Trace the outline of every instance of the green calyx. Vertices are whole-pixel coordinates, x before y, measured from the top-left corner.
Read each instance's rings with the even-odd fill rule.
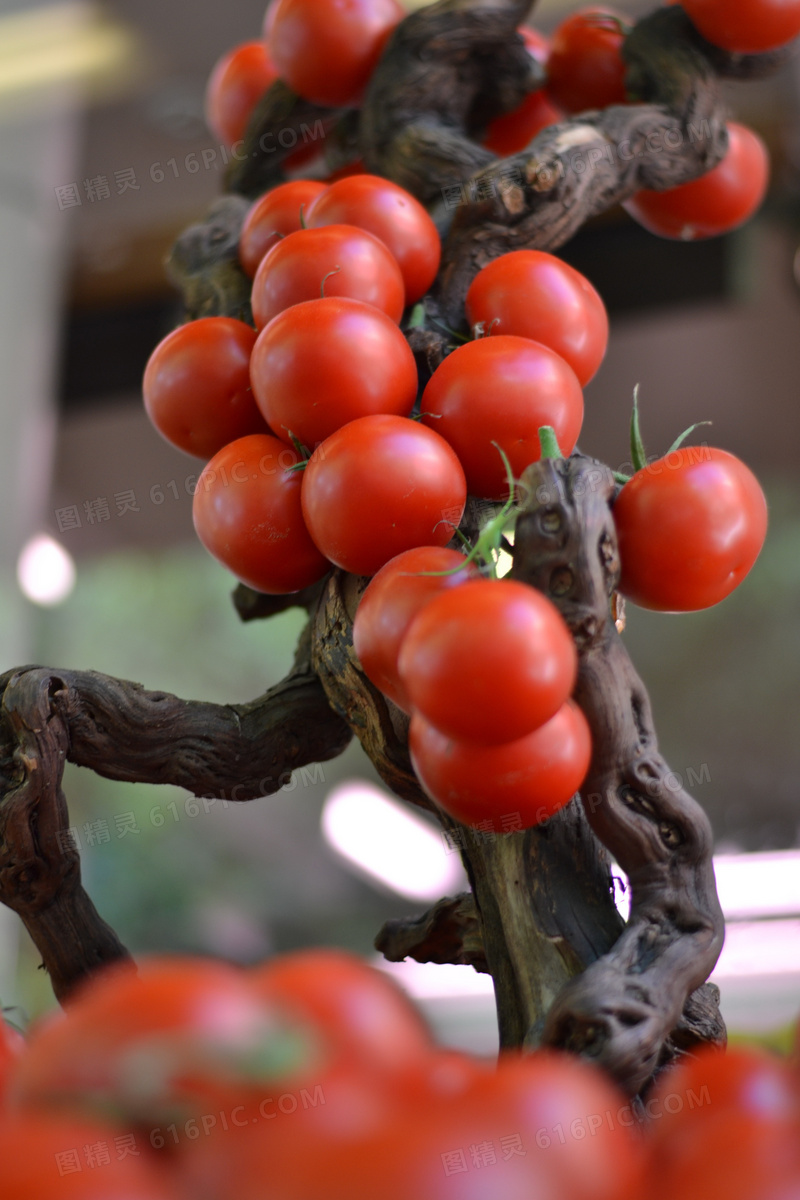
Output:
[[[630,447],[631,463],[636,474],[647,467],[648,459],[641,434],[638,399],[639,383],[634,387],[633,396],[633,405],[630,426]],[[699,427],[712,424],[706,420],[694,423],[679,435],[665,453],[665,456],[679,449],[687,438]],[[631,477],[621,472],[614,471],[613,475],[616,482],[622,485],[628,482]]]

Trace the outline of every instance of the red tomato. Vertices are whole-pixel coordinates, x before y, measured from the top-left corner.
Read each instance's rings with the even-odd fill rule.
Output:
[[[406,14],[397,0],[294,0],[277,0],[269,13],[269,39],[271,53],[281,78],[299,95],[317,104],[335,107],[356,105],[393,29]]]
[[[483,745],[474,741],[457,741],[440,732],[415,711],[411,719],[409,743],[414,768],[427,793],[448,813],[462,823],[501,833],[522,829],[545,822],[571,799],[585,778],[591,755],[591,738],[587,722],[580,709],[568,700],[549,721],[520,739],[499,745]]]
[[[646,1103],[652,1146],[647,1195],[659,1200],[680,1196],[692,1200],[713,1194],[737,1200],[788,1200],[800,1187],[800,1090],[787,1065],[770,1054],[752,1048],[734,1047],[725,1052],[704,1048],[664,1074]]]
[[[412,351],[396,323],[377,308],[349,298],[329,297],[295,305],[276,316],[260,333],[251,358],[251,381],[258,405],[274,432],[288,441],[291,433],[311,450],[346,423],[360,417],[383,412],[400,416],[410,413],[417,395],[417,369]]]
[[[616,1200],[631,1196],[639,1180],[641,1154],[630,1130],[617,1121],[632,1122],[630,1108],[599,1072],[577,1059],[539,1053],[517,1060],[502,1060],[496,1071],[479,1066],[453,1092],[436,1095],[421,1078],[418,1090],[392,1118],[354,1142],[344,1139],[321,1145],[287,1130],[291,1144],[270,1155],[255,1130],[248,1130],[243,1140],[246,1150],[231,1163],[228,1192],[239,1200],[261,1200],[266,1175],[276,1194],[298,1200],[395,1200]]]
[[[428,291],[437,274],[441,252],[441,244],[437,229],[425,208],[408,192],[386,179],[366,174],[355,174],[336,180],[313,204],[308,217],[309,228],[344,223],[366,229],[385,243],[397,261],[404,279],[407,303],[412,303]]]
[[[572,636],[557,609],[543,594],[518,581],[479,579],[444,592],[430,600],[415,619],[402,644],[398,663],[400,676],[414,707],[438,729],[459,741],[473,740],[483,745],[500,745],[526,736],[556,714],[572,692],[577,672],[577,655]]]
[[[568,456],[577,442],[583,418],[583,396],[577,377],[567,362],[550,348],[526,338],[498,334],[467,343],[446,357],[428,381],[421,402],[424,423],[437,431],[454,449],[464,468],[470,494],[500,500],[508,497],[506,470],[495,443],[500,445],[508,458],[515,477],[519,477],[527,466],[540,459],[539,427],[546,425],[554,427],[561,451]]]
[[[734,53],[759,53],[775,49],[792,40],[800,34],[800,0],[683,0],[682,6],[698,30],[713,44]]]
[[[227,145],[232,145],[243,137],[252,111],[265,92],[278,76],[267,47],[263,41],[254,41],[239,45],[228,52],[217,62],[208,81],[205,98],[206,121],[212,133]]]
[[[386,695],[405,712],[411,712],[410,699],[398,675],[397,664],[401,644],[414,617],[431,598],[441,592],[478,576],[478,571],[473,563],[465,564],[463,553],[437,546],[422,546],[403,553],[392,559],[376,574],[361,598],[353,626],[353,644],[365,674]],[[426,574],[429,572],[455,572],[446,574]]]
[[[260,1081],[274,1082],[276,1075],[298,1068],[290,1059],[281,1061],[280,1041],[307,1029],[269,1006],[252,987],[244,971],[219,961],[157,956],[138,962],[138,974],[130,965],[107,968],[76,992],[66,1011],[35,1029],[11,1082],[10,1097],[13,1104],[44,1106],[68,1105],[123,1115],[128,1121],[159,1121],[169,1113],[196,1112],[198,1107]],[[308,1065],[302,1053],[297,1059]]]
[[[25,1041],[21,1034],[0,1019],[0,1110],[4,1103],[8,1081],[19,1056],[24,1051]]]
[[[331,566],[314,545],[303,520],[301,508],[301,473],[289,469],[300,460],[297,451],[271,435],[251,435],[228,444],[206,465],[198,482],[193,501],[193,520],[198,537],[207,550],[243,582],[263,593],[282,594],[299,590],[321,578]]]
[[[541,130],[564,119],[564,113],[552,103],[544,87],[529,94],[516,109],[496,118],[489,124],[483,144],[500,157],[509,156],[523,150]],[[534,59],[542,63],[546,62],[550,47],[549,40],[533,28],[523,26],[518,29],[529,52]]]
[[[0,1125],[0,1194],[4,1200],[178,1200],[178,1193],[167,1175],[147,1159],[147,1139],[120,1126],[85,1120],[75,1115],[56,1116],[42,1113],[26,1113],[7,1117]]]
[[[256,332],[244,322],[229,317],[208,317],[188,322],[173,331],[162,340],[150,356],[143,378],[144,404],[150,420],[165,439],[188,453],[208,459],[230,441],[248,434],[269,432],[256,403],[250,385],[250,358],[256,339]]]
[[[550,348],[567,361],[583,387],[594,376],[605,354],[608,338],[608,318],[602,299],[589,281],[579,272],[552,254],[536,250],[520,250],[501,255],[482,269],[472,281],[465,300],[467,317],[471,327],[482,322],[488,335],[506,334],[529,338]]]
[[[697,179],[678,187],[659,192],[647,190],[638,191],[623,206],[630,215],[649,232],[664,237],[686,240],[696,240],[728,232],[747,221],[759,207],[766,193],[769,177],[769,155],[758,134],[731,121],[728,126],[729,148],[723,160],[709,172]]]
[[[239,245],[239,258],[247,274],[252,278],[266,252],[284,236],[302,228],[301,218],[308,213],[311,204],[327,187],[322,181],[303,179],[282,184],[262,196],[249,210],[241,231]]]
[[[394,1074],[404,1074],[419,1066],[434,1049],[430,1035],[416,1009],[394,981],[353,954],[338,949],[316,948],[278,956],[252,973],[250,979],[258,995],[263,996],[271,1007],[283,1006],[302,1021],[318,1029],[325,1041],[347,1057],[353,1067],[357,1062],[369,1069],[379,1069]]]
[[[710,607],[725,598],[751,570],[765,540],[767,525],[767,505],[756,477],[740,460],[725,451],[707,447],[683,447],[637,472],[620,492],[613,507],[621,564],[620,592],[642,607],[664,611],[690,611]]]
[[[346,225],[331,225],[321,229],[302,229],[287,236],[271,248],[260,263],[253,282],[252,305],[256,326],[261,330],[278,314],[293,305],[323,297],[347,297],[378,308],[396,323],[400,321],[405,305],[405,293],[402,275],[396,261],[383,242],[365,230]]]
[[[304,474],[302,493],[303,513],[309,530],[320,551],[342,568],[355,574],[372,575],[397,554],[420,545],[446,545],[461,519],[466,499],[466,484],[461,466],[449,445],[437,434],[406,418],[388,415],[365,416],[340,428],[316,449]]]
[[[620,52],[625,36],[623,32],[627,19],[623,14],[609,7],[589,7],[578,10],[559,25],[553,35],[547,65],[548,71],[547,90],[552,100],[569,114],[626,103],[625,77],[626,67]]]

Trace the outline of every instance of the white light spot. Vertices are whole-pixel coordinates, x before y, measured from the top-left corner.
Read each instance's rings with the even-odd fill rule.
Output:
[[[56,605],[64,601],[74,587],[76,572],[74,561],[67,551],[49,535],[39,534],[30,539],[22,549],[17,566],[18,583],[24,595],[33,602],[46,606]]]
[[[323,835],[331,847],[369,878],[410,899],[437,899],[465,886],[465,877],[458,854],[448,847],[442,833],[371,784],[360,781],[351,781],[335,787],[326,799],[321,820]]]

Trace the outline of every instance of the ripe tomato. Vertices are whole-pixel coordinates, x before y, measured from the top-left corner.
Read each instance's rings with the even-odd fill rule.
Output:
[[[698,30],[712,43],[733,53],[759,53],[775,49],[789,42],[800,34],[800,0],[683,0],[682,6]]]
[[[690,611],[710,607],[726,597],[744,578],[755,563],[767,533],[767,505],[756,477],[740,460],[725,451],[707,447],[684,447],[638,471],[620,491],[613,508],[621,563],[620,592],[642,607],[664,611]]]
[[[441,254],[441,244],[437,229],[425,208],[408,192],[386,179],[366,174],[351,174],[332,183],[314,202],[308,215],[308,226],[312,228],[343,223],[363,228],[382,240],[396,259],[403,276],[407,303],[414,302],[427,292],[436,276]]]
[[[402,332],[388,316],[375,307],[350,298],[330,297],[296,304],[278,315],[260,332],[251,357],[251,379],[256,400],[271,428],[288,442],[291,433],[311,450],[349,421],[372,414],[387,413],[403,416],[410,413],[416,398],[418,382],[415,358]]]
[[[284,236],[302,228],[301,218],[308,213],[312,201],[327,188],[322,181],[303,179],[282,184],[263,195],[250,209],[244,222],[240,236],[239,247],[240,262],[248,275],[252,278],[266,252]]]
[[[424,423],[437,431],[454,449],[464,468],[470,494],[498,500],[508,498],[506,471],[495,442],[503,448],[516,478],[541,455],[538,429],[545,424],[554,427],[562,453],[570,454],[578,438],[583,418],[583,396],[577,377],[567,362],[555,351],[527,338],[499,334],[466,343],[445,358],[428,381],[421,402]]]
[[[232,145],[243,137],[252,111],[265,92],[278,76],[267,46],[262,40],[242,44],[227,52],[215,65],[208,82],[205,97],[205,109],[206,121],[212,134],[228,145]]]
[[[488,336],[505,334],[528,338],[547,346],[567,361],[583,387],[594,376],[605,354],[608,338],[608,318],[602,299],[589,281],[583,275],[554,255],[539,250],[520,250],[501,255],[482,269],[472,281],[465,300],[467,317],[471,326],[482,323]]]
[[[651,1154],[647,1195],[659,1200],[678,1195],[694,1200],[712,1193],[738,1200],[781,1200],[797,1194],[800,1183],[800,1090],[787,1065],[777,1058],[754,1048],[734,1047],[725,1052],[704,1048],[663,1075],[645,1106],[650,1120]]]
[[[394,981],[353,954],[333,948],[316,948],[278,956],[251,973],[250,978],[257,994],[264,997],[271,1007],[284,1007],[302,1021],[316,1028],[326,1043],[348,1058],[351,1064],[402,1075],[417,1067],[434,1050],[431,1037],[420,1015]]]
[[[169,1113],[190,1112],[257,1082],[267,1082],[309,1065],[317,1048],[296,1039],[307,1036],[308,1027],[271,1006],[252,988],[245,971],[214,960],[155,956],[139,961],[138,973],[129,965],[108,968],[93,978],[76,993],[65,1012],[47,1021],[33,1033],[12,1080],[9,1099],[17,1106],[70,1106],[88,1111],[116,1112],[129,1121],[159,1121]],[[287,1037],[293,1038],[294,1058],[283,1050]]]
[[[478,576],[478,571],[473,563],[465,563],[463,553],[438,546],[422,546],[405,552],[390,560],[373,578],[360,600],[353,627],[353,644],[365,674],[386,695],[405,712],[411,712],[410,699],[398,675],[397,664],[401,644],[414,617],[434,595]],[[448,572],[453,574],[424,574],[428,572]]]
[[[0,1125],[0,1193],[4,1200],[178,1200],[178,1193],[168,1175],[147,1159],[147,1137],[135,1135],[128,1129],[108,1123],[86,1120],[76,1115],[57,1116],[43,1113],[25,1113],[6,1117]]]
[[[437,729],[458,740],[496,746],[522,738],[552,718],[569,697],[576,679],[577,655],[572,636],[557,609],[543,594],[518,581],[479,579],[441,593],[429,601],[414,620],[402,644],[398,664],[400,676],[413,704]]]
[[[406,303],[403,280],[398,264],[383,242],[365,230],[346,225],[331,225],[321,229],[302,229],[287,236],[271,248],[260,263],[253,282],[252,299],[253,316],[259,331],[281,312],[293,305],[327,296],[347,297],[378,308],[396,323],[400,321]]]
[[[151,354],[143,377],[143,399],[148,416],[161,435],[169,442],[190,454],[208,459],[231,440],[248,434],[269,431],[251,392],[249,363],[256,338],[256,332],[242,321],[226,317],[208,317],[188,322],[174,330],[162,340]]]
[[[725,157],[709,172],[697,179],[665,191],[641,190],[622,205],[627,212],[649,232],[664,237],[686,240],[698,240],[727,232],[746,222],[759,207],[766,193],[769,177],[769,155],[758,134],[731,121],[728,126],[729,146]]]
[[[251,435],[228,444],[206,465],[198,482],[193,501],[193,520],[198,537],[207,550],[243,582],[260,592],[282,594],[299,590],[321,578],[331,566],[314,545],[304,523],[301,508],[301,476],[289,469],[300,460],[297,451],[271,435]]]
[[[270,50],[281,78],[302,97],[317,104],[338,107],[356,104],[374,68],[393,29],[406,14],[397,0],[301,0],[278,0],[268,11]]]
[[[243,1135],[243,1152],[231,1163],[228,1192],[239,1200],[261,1200],[265,1174],[276,1194],[298,1200],[376,1200],[411,1200],[545,1200],[621,1200],[632,1195],[639,1180],[641,1155],[631,1132],[616,1120],[631,1121],[629,1106],[595,1069],[578,1060],[538,1052],[525,1058],[501,1061],[496,1071],[477,1064],[454,1091],[437,1094],[423,1080],[400,1110],[355,1141],[344,1138],[321,1145],[287,1130],[293,1144],[288,1153],[269,1154],[253,1128]]]
[[[527,96],[517,108],[496,118],[489,125],[482,144],[502,158],[522,151],[541,130],[564,119],[564,113],[552,103],[545,88],[540,88]],[[549,39],[531,27],[521,26],[518,31],[532,57],[540,63],[546,62],[550,47]]]
[[[448,813],[462,823],[502,833],[512,829],[523,829],[544,822],[569,801],[584,781],[591,757],[591,740],[588,725],[580,709],[568,700],[549,721],[520,739],[499,745],[483,745],[474,741],[457,741],[440,732],[416,711],[411,718],[409,744],[414,768],[427,793]]]
[[[304,473],[301,498],[306,525],[321,552],[337,565],[354,574],[371,575],[399,553],[420,545],[446,545],[460,521],[466,500],[466,484],[461,466],[450,446],[434,432],[406,418],[389,415],[365,416],[340,428],[316,449]]]
[[[548,71],[547,90],[552,100],[568,114],[626,103],[625,77],[626,67],[620,52],[625,37],[623,30],[628,18],[611,7],[586,7],[575,12],[558,26],[553,35],[547,65]]]

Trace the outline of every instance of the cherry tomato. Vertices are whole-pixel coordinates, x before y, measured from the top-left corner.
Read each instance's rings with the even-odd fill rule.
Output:
[[[401,644],[414,617],[433,596],[479,575],[473,563],[465,563],[463,553],[437,546],[421,546],[398,555],[385,565],[373,578],[360,600],[353,627],[353,644],[365,674],[385,695],[406,712],[411,712],[411,702],[398,674],[397,662]]]
[[[345,223],[366,229],[385,243],[397,261],[404,279],[407,303],[414,302],[427,292],[437,274],[441,252],[441,244],[437,229],[425,208],[408,192],[386,179],[366,174],[351,174],[332,183],[314,202],[308,215],[309,228]]]
[[[281,312],[293,305],[327,296],[347,297],[374,306],[387,314],[395,323],[399,323],[405,306],[404,283],[398,264],[383,242],[365,230],[346,225],[331,225],[320,229],[302,229],[287,236],[271,248],[260,263],[253,282],[252,299],[253,316],[259,331]]]
[[[0,1110],[2,1110],[9,1078],[16,1063],[25,1046],[25,1040],[16,1030],[0,1019]]]
[[[588,725],[580,709],[568,700],[549,721],[520,739],[499,745],[483,745],[474,741],[457,741],[440,732],[416,711],[411,718],[409,744],[414,768],[427,793],[448,813],[462,823],[501,833],[545,822],[571,799],[585,778],[591,755],[591,740]]]
[[[337,0],[277,0],[269,14],[269,40],[271,54],[281,77],[299,95],[317,104],[336,107],[356,104],[392,31],[406,13],[397,0],[350,0],[345,4]]]
[[[159,1170],[147,1156],[146,1140],[131,1134],[130,1130],[110,1123],[84,1119],[76,1115],[55,1115],[43,1113],[24,1113],[6,1117],[0,1125],[0,1193],[4,1200],[178,1200],[178,1193],[166,1173]]]
[[[747,54],[765,52],[782,46],[800,35],[800,0],[683,0],[682,6],[696,27],[711,43],[731,52]]]
[[[317,1028],[326,1042],[348,1057],[352,1065],[359,1061],[364,1067],[403,1075],[434,1050],[430,1034],[416,1009],[394,981],[353,954],[333,948],[318,948],[281,955],[251,973],[250,979],[258,995],[263,996],[271,1006],[282,1005],[305,1022]]]
[[[769,155],[758,134],[731,121],[728,126],[729,148],[724,158],[709,172],[697,179],[665,191],[641,190],[622,205],[627,212],[649,232],[664,237],[686,240],[695,240],[714,236],[730,231],[747,221],[759,207],[766,193],[769,177]]]
[[[556,607],[541,593],[518,581],[479,579],[441,593],[426,604],[409,628],[399,653],[399,674],[413,705],[435,728],[458,740],[496,746],[524,737],[556,715],[572,691],[577,671],[577,654],[571,634]]]
[[[388,415],[365,416],[340,428],[316,449],[305,471],[301,497],[306,524],[320,551],[337,565],[354,574],[372,575],[399,553],[420,545],[446,545],[460,521],[466,500],[466,484],[460,463],[449,445],[434,432],[409,419]]]
[[[494,119],[488,126],[483,144],[501,158],[523,151],[541,130],[564,119],[563,111],[552,103],[545,88],[540,88],[527,96],[517,108]],[[550,46],[549,39],[531,27],[521,26],[518,31],[521,35],[529,52],[534,59],[542,63],[546,62]]]
[[[326,185],[319,180],[301,179],[282,184],[263,195],[249,210],[241,231],[239,245],[239,258],[247,274],[252,278],[266,252],[284,236],[302,228],[301,219],[307,215],[312,201],[325,191]]]
[[[212,133],[227,145],[232,145],[243,137],[250,117],[255,106],[278,75],[267,47],[262,40],[242,44],[227,52],[215,65],[208,82],[205,98],[206,121]]]
[[[712,1194],[724,1195],[732,1200],[782,1200],[796,1194],[800,1184],[800,1090],[787,1065],[774,1056],[753,1048],[733,1047],[726,1052],[704,1048],[663,1075],[646,1104],[652,1146],[647,1195],[659,1200],[678,1195],[693,1200]]]
[[[254,399],[250,384],[250,358],[256,339],[256,332],[244,322],[229,317],[208,317],[188,322],[168,334],[151,353],[143,379],[144,404],[150,420],[165,439],[188,453],[208,459],[230,441],[248,434],[269,431]]]
[[[635,474],[620,492],[613,507],[621,565],[620,592],[642,607],[664,611],[690,611],[710,607],[725,598],[751,570],[765,540],[767,525],[767,505],[756,477],[740,460],[725,451],[707,447],[684,447],[654,462]]]
[[[310,1066],[317,1048],[298,1040],[298,1031],[305,1039],[308,1029],[289,1013],[279,1012],[254,990],[245,972],[220,961],[155,956],[139,961],[137,973],[130,964],[106,968],[76,992],[65,1012],[47,1020],[31,1037],[11,1082],[9,1097],[15,1106],[70,1106],[88,1111],[116,1112],[129,1121],[159,1121],[169,1113],[191,1112],[251,1085]],[[295,1048],[288,1057],[281,1045],[291,1037]]]
[[[251,357],[251,380],[257,403],[273,431],[288,441],[291,433],[311,450],[349,421],[371,414],[384,413],[403,415],[410,413],[417,395],[417,371],[413,353],[396,323],[377,308],[349,298],[329,297],[297,304],[276,316],[260,333]]]
[[[539,250],[520,250],[501,255],[482,269],[472,281],[465,300],[467,317],[471,326],[482,323],[488,336],[505,334],[529,338],[550,348],[567,361],[583,387],[594,376],[605,354],[608,338],[608,318],[602,299],[589,281],[579,272],[555,256]]]
[[[492,335],[462,345],[441,362],[427,384],[421,402],[422,422],[437,431],[454,449],[464,468],[470,493],[481,498],[504,499],[509,495],[506,471],[496,443],[503,448],[515,477],[519,477],[527,466],[540,459],[539,427],[546,425],[554,427],[561,451],[568,456],[577,442],[583,418],[583,395],[575,372],[559,354],[536,341],[508,335]]]
[[[276,1194],[298,1200],[317,1200],[322,1194],[329,1200],[393,1200],[540,1200],[622,1200],[633,1195],[641,1173],[641,1154],[631,1131],[616,1121],[632,1122],[631,1109],[598,1071],[577,1059],[538,1052],[524,1058],[503,1060],[495,1071],[477,1064],[455,1090],[437,1095],[421,1079],[416,1094],[390,1119],[355,1141],[343,1138],[323,1146],[286,1129],[293,1146],[270,1155],[254,1128],[244,1133],[243,1152],[232,1162],[228,1182],[237,1200],[260,1200],[266,1173]]]
[[[559,25],[553,34],[547,65],[548,73],[547,90],[552,100],[568,114],[626,103],[625,77],[626,67],[620,52],[625,37],[624,30],[628,20],[623,14],[609,7],[589,7],[578,10]]]
[[[207,464],[199,478],[193,501],[193,520],[198,537],[207,550],[243,582],[263,593],[282,594],[299,590],[321,578],[331,566],[314,545],[304,523],[301,508],[301,475],[290,469],[300,460],[297,451],[271,435],[251,435],[228,444]]]

